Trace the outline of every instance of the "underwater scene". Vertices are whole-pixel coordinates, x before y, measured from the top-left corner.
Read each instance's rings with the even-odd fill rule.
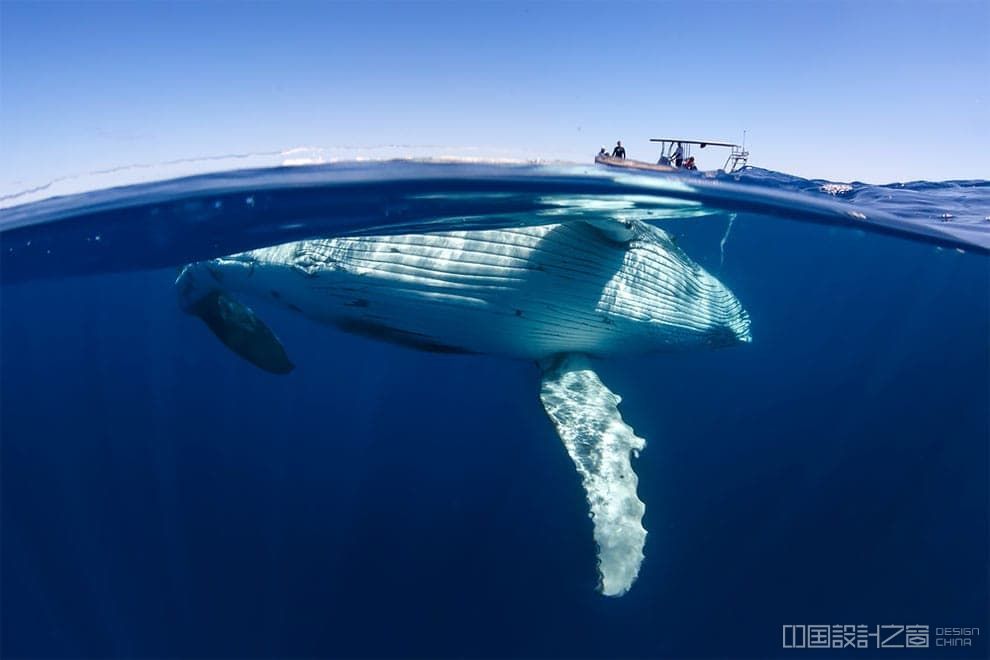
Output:
[[[35,189],[0,198],[1,653],[6,657],[344,656],[349,657],[796,657],[821,646],[880,657],[986,657],[988,607],[988,438],[990,434],[990,182],[982,180],[877,185],[810,180],[752,167],[733,174],[641,173],[594,165],[385,161],[238,169],[90,190]]]

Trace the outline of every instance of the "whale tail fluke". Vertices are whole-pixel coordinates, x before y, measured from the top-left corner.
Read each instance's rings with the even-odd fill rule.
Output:
[[[265,371],[276,374],[287,374],[293,370],[294,366],[276,335],[256,314],[252,309],[232,297],[217,286],[204,285],[204,279],[197,273],[195,264],[184,267],[178,278],[177,285],[180,296],[180,304],[184,311],[201,319],[221,342],[242,358]]]
[[[544,365],[541,389],[541,400],[582,479],[590,509],[598,551],[598,565],[601,592],[608,596],[622,596],[637,578],[643,555],[647,531],[641,525],[646,506],[637,496],[638,479],[632,468],[630,459],[646,445],[622,419],[617,407],[621,399],[603,384],[583,355],[566,354]]]

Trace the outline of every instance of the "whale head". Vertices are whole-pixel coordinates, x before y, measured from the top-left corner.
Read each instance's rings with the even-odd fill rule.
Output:
[[[686,255],[664,230],[641,224],[638,237],[623,254],[623,263],[603,289],[598,308],[615,323],[623,326],[625,335],[631,338],[642,337],[642,346],[628,346],[632,350],[668,350],[727,347],[751,342],[750,319],[742,304],[729,288]]]

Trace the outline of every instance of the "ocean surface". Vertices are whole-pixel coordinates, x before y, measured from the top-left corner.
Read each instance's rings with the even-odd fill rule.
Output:
[[[876,185],[805,180],[766,170],[693,177],[630,173],[592,166],[381,161],[239,170],[49,197],[44,189],[0,196],[0,570],[0,653],[5,657],[149,656],[770,657],[774,656],[987,657],[989,441],[990,435],[990,181],[955,181]],[[263,372],[227,351],[199,320],[180,311],[173,281],[187,262],[314,236],[363,236],[610,220],[648,221],[672,234],[683,251],[731,289],[750,314],[752,343],[727,349],[596,359],[595,371],[621,399],[622,416],[648,444],[635,462],[648,536],[639,580],[619,599],[597,593],[596,548],[580,479],[540,403],[540,370],[531,362],[488,355],[438,355],[347,334],[270,305],[256,307],[292,354],[297,369],[286,377]],[[927,626],[926,648],[824,649],[785,649],[787,625]],[[968,646],[939,645],[946,628],[981,627]]]

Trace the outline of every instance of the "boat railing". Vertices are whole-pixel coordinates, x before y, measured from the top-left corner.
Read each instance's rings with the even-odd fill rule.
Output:
[[[731,173],[744,168],[747,164],[749,153],[744,147],[737,145],[732,145],[730,154],[727,159],[722,169],[727,173]]]

